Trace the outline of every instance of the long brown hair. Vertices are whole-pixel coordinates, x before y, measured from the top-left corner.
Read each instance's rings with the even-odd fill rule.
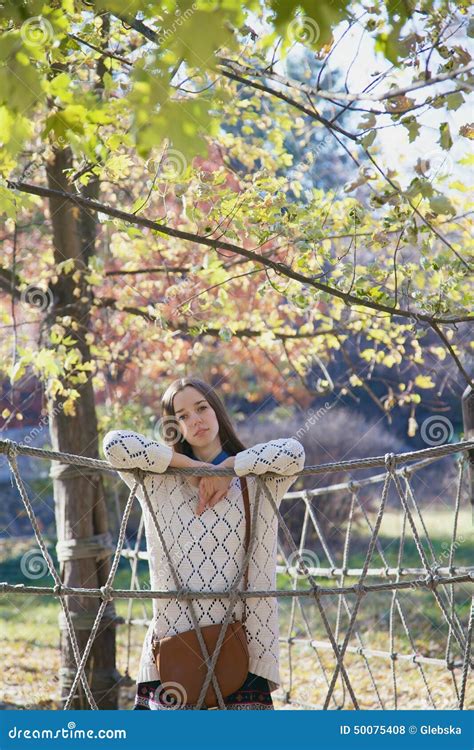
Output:
[[[166,418],[175,417],[174,400],[175,395],[186,387],[191,386],[200,392],[206,399],[215,412],[219,427],[219,436],[223,450],[231,455],[235,455],[239,452],[246,449],[245,445],[241,442],[236,433],[226,409],[222,401],[212,386],[199,378],[191,377],[185,377],[173,381],[168,387],[162,397],[161,403],[162,416],[166,422]],[[175,437],[167,438],[165,429],[164,439],[167,443],[172,445],[175,451],[193,457],[192,447],[183,436],[177,441]]]

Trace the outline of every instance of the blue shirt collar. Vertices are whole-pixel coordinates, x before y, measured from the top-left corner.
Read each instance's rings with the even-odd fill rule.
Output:
[[[224,450],[223,450],[209,463],[215,464],[215,465],[220,463],[230,456],[231,454]],[[194,454],[193,452],[193,457],[195,458]]]

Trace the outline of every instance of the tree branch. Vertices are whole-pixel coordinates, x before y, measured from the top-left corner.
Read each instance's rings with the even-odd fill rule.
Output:
[[[435,322],[431,322],[430,324],[432,328],[437,334],[443,343],[450,353],[459,370],[465,378],[466,382],[474,388],[474,381],[464,368],[459,358],[455,352],[452,346],[444,333]]]
[[[395,191],[405,199],[412,209],[413,213],[417,215],[430,230],[436,236],[450,249],[469,271],[473,270],[469,264],[457,251],[452,245],[431,223],[412,202],[384,171],[375,160],[367,149],[363,148],[364,152],[374,166],[381,175]]]
[[[443,318],[438,318],[422,313],[414,312],[359,298],[299,273],[286,264],[271,259],[241,246],[176,229],[157,222],[122,211],[84,197],[80,195],[33,185],[21,182],[16,182],[8,180],[7,185],[10,189],[46,197],[55,197],[70,201],[82,208],[102,213],[122,220],[128,223],[149,228],[162,234],[215,249],[228,250],[273,270],[277,274],[287,277],[344,301],[347,305],[367,308],[407,318],[423,320],[429,323],[433,321],[439,324],[450,324],[458,322],[474,320],[474,316],[466,316]]]
[[[304,94],[325,99],[335,104],[334,100],[343,102],[370,101],[379,102],[406,95],[411,92],[434,84],[453,79],[460,75],[470,72],[474,67],[474,63],[461,67],[457,69],[402,88],[395,88],[378,95],[374,95],[363,92],[353,93],[332,91],[328,91],[310,86],[287,78],[273,71],[266,69],[259,70],[226,58],[218,58],[219,62],[224,69],[220,71],[229,78],[225,70],[226,65],[231,71],[240,75],[248,75],[270,79]]]
[[[284,101],[305,114],[324,125],[326,127],[337,131],[351,140],[356,141],[358,136],[349,132],[337,124],[333,121],[328,120],[323,116],[292,98],[275,89],[263,84],[252,81],[236,73],[228,72],[222,69],[221,73],[226,77],[261,91]]]
[[[283,100],[322,124],[337,138],[335,131],[357,142],[359,137],[344,130],[333,121],[328,120],[315,111],[307,108],[295,100],[274,89],[249,80],[238,73],[226,72],[225,68],[220,72],[227,77],[264,92]],[[232,65],[249,74],[273,79],[289,87],[295,88],[309,96],[314,95],[333,100],[335,92],[324,92],[318,89],[314,90],[304,84],[295,85],[295,83],[271,71],[265,70],[257,70],[225,58],[220,58],[222,65]],[[375,98],[375,101],[381,101],[403,95],[408,92],[434,83],[452,79],[473,69],[474,63],[468,65],[407,87],[390,90]],[[154,43],[158,44],[158,37],[155,31],[136,19],[128,20],[118,15],[116,16]],[[469,265],[448,241],[418,210],[414,209],[423,222],[446,246],[450,248],[464,265],[471,270]],[[383,172],[366,149],[366,154],[376,168],[389,183],[400,195],[402,193]],[[345,94],[344,97],[359,99],[364,98],[374,98],[374,96],[361,92],[361,94]],[[360,166],[358,161],[351,153],[351,157]],[[404,196],[412,208],[412,203]]]
[[[284,77],[267,69],[259,70],[244,66],[240,62],[218,56],[217,61],[224,67],[236,66],[243,73],[264,77],[271,78],[285,85],[328,100],[337,99],[350,102],[363,100],[382,101],[404,95],[411,92],[434,84],[453,79],[460,75],[470,72],[474,67],[474,63],[464,66],[452,71],[434,76],[410,85],[396,89],[391,89],[379,95],[370,95],[363,92],[353,94],[341,92],[328,92],[310,87],[305,84],[296,85]],[[130,19],[115,13],[116,17],[142,35],[148,40],[160,46],[157,33],[137,18]],[[228,77],[225,70],[220,71]]]
[[[120,269],[122,270],[110,270],[105,272],[105,276],[136,275],[150,273],[188,273],[192,270],[190,267],[182,266],[158,266],[160,267],[142,268],[129,270]]]
[[[99,52],[103,56],[105,56],[109,58],[114,59],[128,66],[132,66],[134,64],[125,58],[115,54],[109,50],[100,48],[85,40],[72,33],[68,33],[67,36],[75,41],[88,47],[95,51]]]
[[[112,308],[119,312],[123,312],[143,318],[152,323],[157,323],[157,318],[150,311],[143,308],[123,305],[117,300],[113,298],[98,298],[94,300],[94,305],[99,308]],[[271,331],[276,338],[282,340],[300,340],[313,339],[322,336],[336,333],[337,329],[331,328],[316,332],[306,333],[288,333],[281,331]],[[233,335],[237,338],[258,338],[268,333],[268,329],[260,331],[247,328],[237,329]],[[184,321],[180,321],[177,323],[167,320],[167,324],[170,329],[178,331],[182,333],[190,333],[194,328],[199,327],[199,322],[194,325],[190,325]],[[220,328],[209,327],[197,335],[210,335],[220,338]]]

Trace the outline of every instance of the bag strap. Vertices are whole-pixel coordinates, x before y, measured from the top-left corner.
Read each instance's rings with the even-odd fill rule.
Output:
[[[250,515],[250,506],[247,482],[245,477],[241,477],[240,480],[244,505],[245,517],[245,533],[244,548],[245,554],[247,554],[250,541],[250,530],[251,526]],[[243,591],[248,591],[248,580],[249,560],[245,569]],[[247,615],[247,602],[245,597],[243,603],[243,609],[242,622],[245,623]]]

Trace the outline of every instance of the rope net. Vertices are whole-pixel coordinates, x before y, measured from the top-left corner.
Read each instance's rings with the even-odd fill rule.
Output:
[[[145,485],[143,469],[128,470],[134,475],[134,483],[123,510],[116,503],[119,525],[116,544],[105,534],[85,539],[60,540],[57,547],[59,560],[113,556],[106,584],[99,588],[72,587],[64,585],[54,565],[18,467],[17,455],[27,455],[59,462],[52,470],[53,477],[78,473],[117,472],[107,461],[25,446],[8,440],[0,441],[0,453],[4,453],[54,586],[0,583],[0,595],[50,595],[58,598],[75,660],[74,676],[63,710],[70,709],[80,685],[91,709],[99,710],[86,675],[86,666],[95,638],[113,600],[128,599],[127,624],[127,659],[125,683],[129,680],[131,627],[150,624],[146,601],[157,597],[186,599],[208,671],[196,707],[201,708],[211,681],[221,709],[226,709],[214,669],[235,605],[242,597],[277,597],[285,605],[284,634],[280,639],[282,656],[285,651],[289,674],[283,689],[273,695],[285,705],[308,709],[361,708],[354,683],[371,691],[379,709],[400,708],[400,668],[403,663],[413,664],[426,694],[428,708],[439,709],[445,691],[430,685],[427,668],[448,670],[452,694],[452,708],[465,709],[468,677],[473,667],[471,648],[474,613],[474,599],[471,586],[474,579],[474,566],[455,566],[454,553],[465,538],[458,535],[464,470],[474,440],[403,453],[306,467],[294,477],[346,470],[384,469],[368,478],[288,493],[278,508],[264,480],[265,475],[255,476],[256,496],[252,513],[250,543],[237,580],[232,588],[217,592],[189,591],[181,585]],[[459,453],[450,546],[437,554],[411,481],[414,474],[445,456],[454,456]],[[278,519],[280,563],[276,572],[285,573],[291,585],[283,589],[242,592],[238,588],[255,543],[258,508],[261,502],[269,502]],[[134,546],[127,539],[127,528],[137,489],[140,485],[175,583],[175,590],[158,591],[139,588],[138,561],[149,557],[140,548],[145,526],[141,517]],[[444,658],[419,653],[410,620],[411,611],[402,596],[408,592],[418,595],[429,594],[440,612],[447,633]],[[340,565],[316,513],[312,498],[343,490],[348,492],[347,515]],[[389,649],[367,647],[361,627],[364,601],[390,598],[388,617]],[[214,652],[209,656],[199,625],[194,602],[205,597],[228,599],[227,610]],[[388,506],[389,487],[393,486],[402,521],[398,544],[396,565],[390,564],[380,539],[380,531]],[[295,650],[300,654],[299,661],[313,658],[310,683],[319,682],[325,691],[321,706],[307,701],[295,687]],[[68,596],[92,597],[101,600],[95,616],[80,625],[70,612]],[[361,518],[367,532],[362,566],[349,568],[356,517]],[[305,511],[297,544],[285,520],[285,500],[292,511],[299,502]],[[388,660],[390,668],[391,701],[376,678],[373,659]],[[121,558],[129,560],[131,571],[130,589],[114,589],[114,582]],[[168,469],[168,474],[211,475],[228,476],[234,472],[217,468]],[[382,486],[373,515],[367,510],[360,493],[368,485]],[[404,555],[408,540],[415,544],[420,567],[404,567]],[[455,595],[470,586],[470,608],[464,625],[459,611],[464,603]],[[308,539],[316,539],[325,556],[325,566],[307,549]],[[75,627],[90,627],[89,637],[81,654]],[[132,617],[135,600],[141,600],[143,618]],[[336,585],[320,585],[320,579],[333,579]],[[314,637],[316,621],[324,637]],[[358,661],[357,680],[349,674]],[[367,680],[360,680],[361,667]]]

